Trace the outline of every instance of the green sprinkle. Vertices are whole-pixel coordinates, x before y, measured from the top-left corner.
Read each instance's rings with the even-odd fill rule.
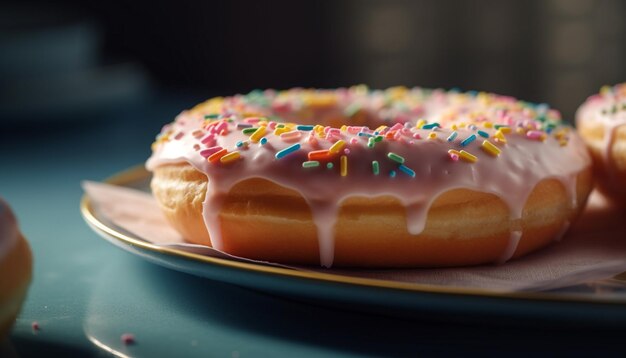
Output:
[[[345,116],[350,117],[354,116],[354,115],[360,111],[361,107],[362,106],[358,103],[354,102],[345,108],[344,113]]]
[[[381,142],[384,138],[385,137],[378,135],[380,136],[376,136],[374,139],[374,141],[378,143],[379,142]]]
[[[370,137],[368,140],[367,146],[370,148],[374,148],[375,144],[375,140],[374,137]]]
[[[219,114],[208,114],[210,115],[205,115],[204,118],[207,119],[215,119],[219,118]]]
[[[433,129],[435,127],[440,127],[439,123],[435,122],[434,122],[432,123],[431,123],[423,125],[421,129]]]
[[[309,131],[313,130],[314,126],[312,125],[299,125],[295,128],[298,130],[305,131]]]
[[[391,170],[389,173],[389,175],[391,178],[395,178],[396,174],[396,171],[395,170]]]
[[[496,124],[498,125],[494,125],[494,126],[495,129],[499,129],[503,127],[510,127],[507,125]]]
[[[242,131],[243,134],[249,135],[255,132],[258,128],[256,127],[253,127],[249,128],[244,128]]]
[[[372,161],[372,170],[374,175],[379,175],[380,170],[379,169],[379,165],[378,161]]]
[[[403,164],[405,161],[404,157],[392,152],[389,152],[387,155],[388,158],[400,164]]]
[[[326,166],[328,170],[329,169],[332,169],[334,165],[333,164],[332,162],[328,162]]]
[[[279,123],[281,124],[277,124],[276,127],[277,128],[281,128],[285,127],[285,124]]]
[[[306,161],[302,163],[302,167],[304,168],[308,168],[319,167],[320,163],[319,161]]]

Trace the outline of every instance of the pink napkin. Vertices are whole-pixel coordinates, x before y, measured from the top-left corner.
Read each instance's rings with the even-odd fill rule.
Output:
[[[150,194],[135,189],[88,181],[83,183],[83,187],[99,214],[116,225],[153,244],[189,251],[204,255],[273,266],[287,267],[296,270],[316,271],[347,276],[380,279],[400,282],[487,289],[502,291],[534,291],[552,289],[611,277],[626,271],[626,211],[613,206],[599,192],[593,192],[583,214],[561,241],[557,242],[538,252],[500,265],[487,265],[457,268],[372,270],[290,266],[256,261],[230,255],[205,246],[186,244],[182,238],[168,223]]]

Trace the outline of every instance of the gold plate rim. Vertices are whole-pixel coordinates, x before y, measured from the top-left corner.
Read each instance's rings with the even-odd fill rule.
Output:
[[[438,294],[470,296],[476,297],[555,302],[553,301],[604,305],[609,304],[624,305],[624,300],[604,299],[600,301],[586,297],[563,294],[553,294],[545,292],[503,292],[477,288],[452,287],[427,284],[409,283],[377,279],[352,277],[336,274],[297,270],[256,264],[206,256],[166,247],[162,247],[124,234],[108,226],[97,218],[87,194],[82,195],[80,203],[81,214],[86,222],[94,229],[122,243],[160,254],[169,255],[239,270],[284,277],[371,288],[380,288],[412,292],[424,294]],[[130,183],[147,179],[151,174],[141,165],[136,165],[115,174],[105,179],[105,183],[116,185],[125,186]]]

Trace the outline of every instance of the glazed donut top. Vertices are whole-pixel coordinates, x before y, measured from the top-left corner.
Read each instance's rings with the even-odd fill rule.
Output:
[[[579,109],[577,115],[577,120],[587,120],[602,123],[610,128],[614,128],[620,125],[626,124],[626,83],[622,83],[614,86],[603,86],[598,94],[591,95]]]
[[[16,219],[10,208],[6,202],[0,197],[0,261],[4,258],[13,247],[17,241],[18,235],[18,231]]]
[[[509,206],[512,220],[521,218],[526,199],[539,181],[554,177],[563,183],[574,207],[576,203],[576,174],[591,163],[589,155],[576,133],[561,121],[559,112],[542,105],[537,105],[494,94],[397,87],[384,90],[370,90],[363,86],[332,90],[294,89],[283,91],[254,91],[246,95],[212,99],[180,114],[174,122],[164,127],[153,145],[153,154],[147,162],[148,170],[169,163],[189,163],[209,178],[203,213],[213,247],[222,248],[218,215],[224,197],[236,183],[249,178],[263,178],[299,192],[308,203],[317,229],[322,266],[331,267],[334,255],[334,225],[342,201],[350,196],[372,197],[386,195],[397,198],[406,208],[408,232],[417,235],[423,230],[431,203],[441,194],[453,189],[463,188],[497,195]],[[513,246],[500,261],[507,261],[515,250]]]

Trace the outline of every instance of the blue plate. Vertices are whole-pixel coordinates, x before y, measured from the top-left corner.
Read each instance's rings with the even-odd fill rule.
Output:
[[[309,272],[203,256],[168,247],[162,247],[149,243],[118,227],[100,215],[93,208],[89,198],[86,194],[81,200],[81,212],[85,220],[94,231],[111,243],[150,262],[178,271],[239,286],[315,304],[365,312],[420,319],[484,323],[488,321],[496,324],[535,325],[540,322],[544,325],[566,326],[574,323],[609,327],[626,326],[626,285],[622,277],[546,292],[521,292],[505,293],[489,290],[407,283],[374,279],[358,278],[329,273]],[[133,167],[114,176],[106,181],[111,184],[148,190],[150,175],[143,167]]]

